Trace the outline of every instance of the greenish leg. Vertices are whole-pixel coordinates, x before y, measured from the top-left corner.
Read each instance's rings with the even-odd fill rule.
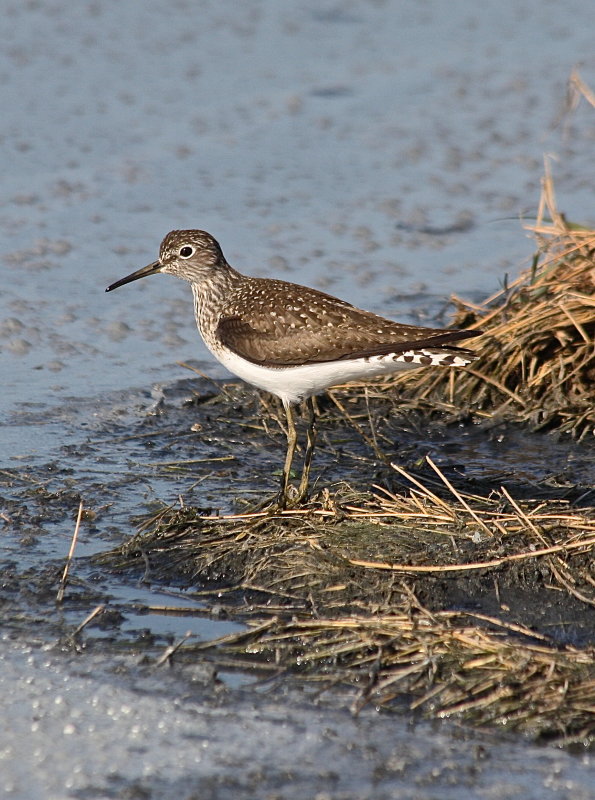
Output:
[[[283,405],[286,413],[287,431],[287,451],[282,476],[278,504],[280,509],[285,508],[289,500],[288,493],[290,473],[297,442],[297,435],[292,407],[289,403],[283,401]]]
[[[308,414],[307,443],[302,474],[298,491],[297,502],[305,498],[308,489],[310,469],[314,452],[317,432],[316,427],[316,411],[314,403],[314,399],[310,397],[306,402]]]

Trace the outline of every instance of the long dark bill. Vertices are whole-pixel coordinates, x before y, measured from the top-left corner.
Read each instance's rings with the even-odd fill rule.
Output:
[[[115,282],[106,288],[106,292],[119,288],[119,287],[147,276],[159,273],[162,269],[162,265],[158,260],[148,265]]]

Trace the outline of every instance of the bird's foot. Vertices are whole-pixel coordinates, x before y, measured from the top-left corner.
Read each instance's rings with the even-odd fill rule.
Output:
[[[303,487],[297,488],[291,484],[289,484],[280,490],[273,505],[271,506],[271,510],[277,512],[295,509],[300,506],[307,497],[307,490]]]
[[[251,514],[255,514],[265,512],[272,514],[279,513],[294,508],[301,498],[299,498],[295,487],[289,486],[287,491],[281,490],[272,496],[269,496],[258,502],[248,507],[247,512]]]
[[[286,511],[298,508],[302,502],[307,499],[307,489],[303,487],[298,488],[290,483],[283,487],[272,497],[268,497],[247,508],[248,513],[259,513],[266,512],[270,514],[280,513]]]
[[[275,506],[277,511],[282,511],[292,509],[299,503],[301,499],[297,490],[293,485],[288,484],[279,491],[276,498]]]

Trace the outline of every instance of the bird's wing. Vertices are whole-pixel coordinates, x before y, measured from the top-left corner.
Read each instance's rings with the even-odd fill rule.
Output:
[[[321,308],[320,298],[315,310],[303,305],[277,312],[274,316],[267,312],[245,316],[240,312],[223,318],[218,325],[217,333],[223,345],[248,361],[266,366],[279,367],[316,363],[394,353],[400,354],[412,349],[435,348],[456,352],[463,350],[452,345],[457,341],[478,335],[477,331],[433,329],[399,324],[345,304],[341,308],[334,305]],[[317,293],[318,298],[325,296]]]

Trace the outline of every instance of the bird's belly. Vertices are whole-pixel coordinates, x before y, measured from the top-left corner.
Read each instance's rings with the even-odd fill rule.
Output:
[[[385,374],[409,370],[423,366],[418,363],[409,363],[399,360],[393,355],[316,363],[297,366],[274,368],[258,365],[241,358],[229,350],[219,350],[213,354],[229,371],[251,384],[272,393],[282,400],[291,404],[297,403],[328,388],[341,383],[375,377]]]

